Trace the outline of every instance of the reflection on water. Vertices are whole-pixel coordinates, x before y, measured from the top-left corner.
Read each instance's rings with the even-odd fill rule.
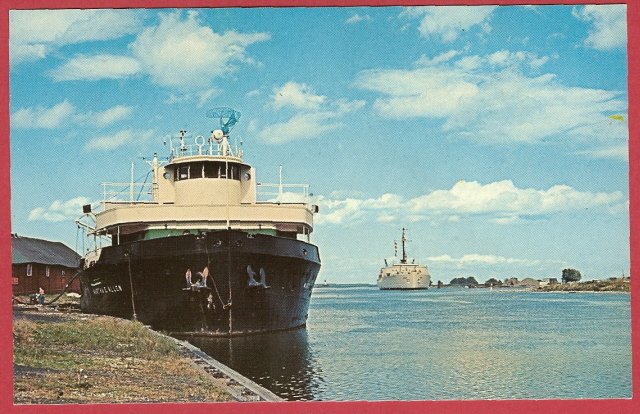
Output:
[[[192,339],[192,343],[230,367],[289,400],[404,400],[599,398],[630,398],[631,392],[630,302],[627,294],[503,292],[484,289],[434,289],[427,291],[382,291],[370,286],[332,287],[315,288],[312,298],[307,329],[272,334],[224,339]]]
[[[308,333],[304,328],[298,330],[251,336],[228,338],[195,338],[188,340],[194,345],[198,347],[224,364],[229,366],[285,399],[292,400],[313,400],[323,381],[321,370],[310,349],[308,341]]]

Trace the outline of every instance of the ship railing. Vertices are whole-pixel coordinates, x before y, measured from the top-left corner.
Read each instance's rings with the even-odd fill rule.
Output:
[[[140,183],[134,182],[102,182],[103,192],[102,206],[104,210],[107,203],[147,203],[152,201],[153,187],[151,182]]]
[[[258,202],[268,202],[299,204],[308,204],[310,196],[309,188],[309,184],[287,184],[257,183],[257,192],[256,197]]]
[[[208,142],[204,139],[200,136],[195,138],[197,143],[172,145],[171,150],[170,159],[174,159],[182,157],[207,155],[212,156],[224,156],[224,146],[222,143]],[[228,155],[241,157],[242,152],[236,144],[234,149],[229,143],[228,146]],[[202,138],[202,142],[198,139]]]

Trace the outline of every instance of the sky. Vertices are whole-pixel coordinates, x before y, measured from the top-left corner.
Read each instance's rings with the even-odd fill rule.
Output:
[[[128,182],[133,161],[136,177],[145,178],[148,167],[142,157],[169,155],[163,140],[185,128],[191,136],[206,135],[219,124],[205,116],[209,108],[228,106],[243,113],[232,134],[243,143],[245,161],[256,167],[258,182],[277,182],[281,164],[285,183],[308,183],[321,212],[315,216],[312,242],[319,247],[323,266],[317,280],[333,283],[374,283],[385,258],[394,258],[393,243],[407,227],[408,255],[429,268],[433,281],[473,276],[479,281],[511,277],[560,278],[564,267],[580,269],[585,280],[606,278],[629,273],[629,250],[626,7],[622,5],[555,6],[527,6],[196,9],[44,10],[10,12],[11,211],[13,233],[61,241],[73,248],[82,246],[74,220],[81,215],[81,205],[101,200],[101,182]]]

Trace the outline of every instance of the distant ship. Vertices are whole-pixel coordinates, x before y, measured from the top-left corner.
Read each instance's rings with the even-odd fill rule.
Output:
[[[401,240],[402,246],[402,257],[399,263],[393,263],[389,266],[385,259],[385,267],[381,268],[377,283],[380,290],[405,290],[428,289],[430,285],[431,279],[427,266],[422,265],[415,263],[415,259],[410,263],[408,262],[405,244],[407,240],[405,236],[406,229],[403,227]],[[397,245],[396,247],[396,257],[397,255]]]
[[[229,131],[241,114],[229,108],[215,108],[206,116],[220,119],[221,128],[213,131],[211,137],[196,136],[191,143],[186,143],[186,131],[181,131],[179,139],[171,138],[171,154],[163,166],[155,154],[151,161],[151,181],[147,188],[150,200],[135,199],[134,193],[143,194],[143,188],[127,185],[129,198],[111,197],[108,189],[121,184],[105,183],[105,197],[98,211],[92,213],[90,204],[83,207],[84,216],[76,222],[87,230],[93,240],[107,238],[109,246],[87,249],[80,278],[82,288],[81,309],[86,312],[132,318],[168,332],[229,336],[283,330],[306,326],[311,293],[320,267],[319,249],[309,241],[317,206],[308,204],[308,186],[299,184],[287,186],[303,190],[299,201],[282,200],[284,184],[257,184],[255,169],[242,161],[242,149],[233,149],[229,141]],[[267,193],[269,200],[259,202],[257,190],[262,187],[277,187],[277,194]]]

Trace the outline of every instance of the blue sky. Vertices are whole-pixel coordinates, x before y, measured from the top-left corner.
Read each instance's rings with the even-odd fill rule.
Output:
[[[228,105],[243,113],[233,133],[244,141],[245,160],[257,167],[258,182],[277,182],[279,165],[283,164],[285,183],[309,183],[319,208],[312,240],[319,246],[324,265],[318,279],[333,282],[374,282],[384,259],[391,257],[402,227],[408,227],[409,254],[429,266],[434,281],[474,275],[480,282],[491,277],[559,277],[564,267],[576,267],[589,279],[616,276],[629,270],[626,8],[622,5],[596,6],[403,7],[11,11],[10,41],[12,233],[61,241],[75,248],[77,232],[73,220],[80,215],[81,205],[101,199],[101,181],[128,181],[131,162],[136,161],[136,176],[145,176],[144,156],[166,152],[162,139],[184,128],[194,135],[209,133],[216,125],[204,115],[209,108]]]

